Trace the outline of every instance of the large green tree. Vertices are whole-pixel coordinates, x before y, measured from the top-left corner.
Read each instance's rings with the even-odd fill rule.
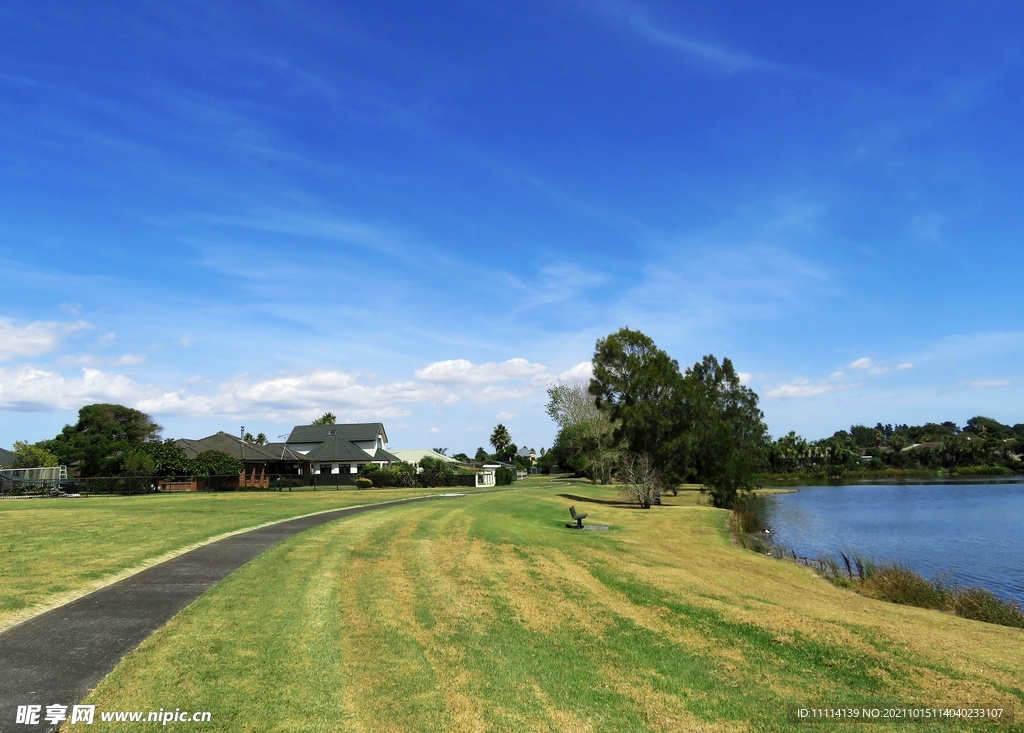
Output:
[[[597,342],[593,362],[594,374],[589,387],[598,407],[606,411],[615,428],[615,440],[633,453],[649,455],[665,484],[671,486],[683,481],[693,468],[693,423],[702,410],[700,389],[680,373],[678,363],[654,344],[653,340],[641,332],[624,328]]]
[[[80,475],[111,475],[120,472],[125,457],[134,449],[152,440],[156,440],[161,429],[146,413],[124,406],[113,404],[95,404],[81,407],[76,425],[66,425],[60,434],[46,443],[45,447],[57,456],[64,465],[77,464]]]
[[[697,474],[708,489],[714,504],[721,507],[731,507],[743,493],[753,488],[756,473],[763,469],[767,451],[768,435],[758,403],[758,396],[749,388],[743,385],[730,359],[724,358],[721,363],[711,354],[686,371],[686,379],[695,381],[702,387],[701,418],[695,425],[696,439],[695,461]]]
[[[625,328],[597,342],[593,360],[594,374],[589,389],[615,425],[615,435],[633,455],[646,455],[665,486],[671,487],[691,476],[704,484],[716,506],[732,506],[743,491],[752,488],[755,472],[761,467],[768,435],[755,392],[742,385],[731,360],[706,356],[683,374],[674,360],[643,333]]]

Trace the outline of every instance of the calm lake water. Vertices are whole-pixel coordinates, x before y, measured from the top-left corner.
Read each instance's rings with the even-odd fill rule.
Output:
[[[951,579],[963,585],[979,585],[1003,597],[1024,603],[1024,483],[1003,483],[818,486],[799,488],[798,493],[774,495],[757,500],[755,510],[781,543],[803,556],[838,555],[838,551],[856,551],[878,562],[902,562],[927,577]]]

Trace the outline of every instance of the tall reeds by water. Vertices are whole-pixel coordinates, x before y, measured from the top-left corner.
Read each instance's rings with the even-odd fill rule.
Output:
[[[793,551],[779,545],[757,515],[745,504],[731,511],[730,528],[735,539],[740,546],[760,554],[805,565],[835,585],[853,590],[865,596],[888,602],[945,611],[968,619],[1024,629],[1024,608],[1013,602],[999,597],[985,589],[973,586],[965,587],[940,579],[930,580],[901,563],[876,564],[869,558],[857,552],[839,552],[837,557],[827,556],[808,558],[799,556]]]

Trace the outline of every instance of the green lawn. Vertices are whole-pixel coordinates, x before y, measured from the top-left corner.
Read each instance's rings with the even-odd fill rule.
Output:
[[[617,505],[613,489],[530,479],[535,488],[415,505],[343,519],[293,537],[260,556],[202,597],[125,659],[89,698],[100,710],[205,709],[213,714],[203,731],[681,731],[800,730],[787,711],[795,703],[884,702],[951,703],[1024,701],[1024,633],[933,612],[879,602],[830,586],[796,565],[758,556],[730,544],[724,512],[702,506],[690,491],[647,513]],[[566,531],[569,503],[612,528],[606,532]],[[992,729],[988,726],[939,725],[928,730]],[[878,723],[871,731],[907,729]]]
[[[436,492],[406,489],[400,490],[344,491],[151,495],[131,497],[98,497],[81,499],[5,500],[0,503],[0,631],[52,604],[64,602],[131,572],[216,536],[265,523],[326,510]]]

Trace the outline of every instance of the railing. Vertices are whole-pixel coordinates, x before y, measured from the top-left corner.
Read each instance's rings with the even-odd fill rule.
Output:
[[[168,494],[200,492],[307,491],[355,490],[359,474],[277,474],[202,476],[126,476],[67,478],[66,473],[60,478],[46,478],[11,475],[11,471],[0,471],[0,498],[55,496],[75,496]],[[450,486],[470,488],[485,487],[494,485],[494,473],[458,474],[450,478]],[[376,485],[374,488],[398,488]],[[373,472],[367,475],[374,480]]]

